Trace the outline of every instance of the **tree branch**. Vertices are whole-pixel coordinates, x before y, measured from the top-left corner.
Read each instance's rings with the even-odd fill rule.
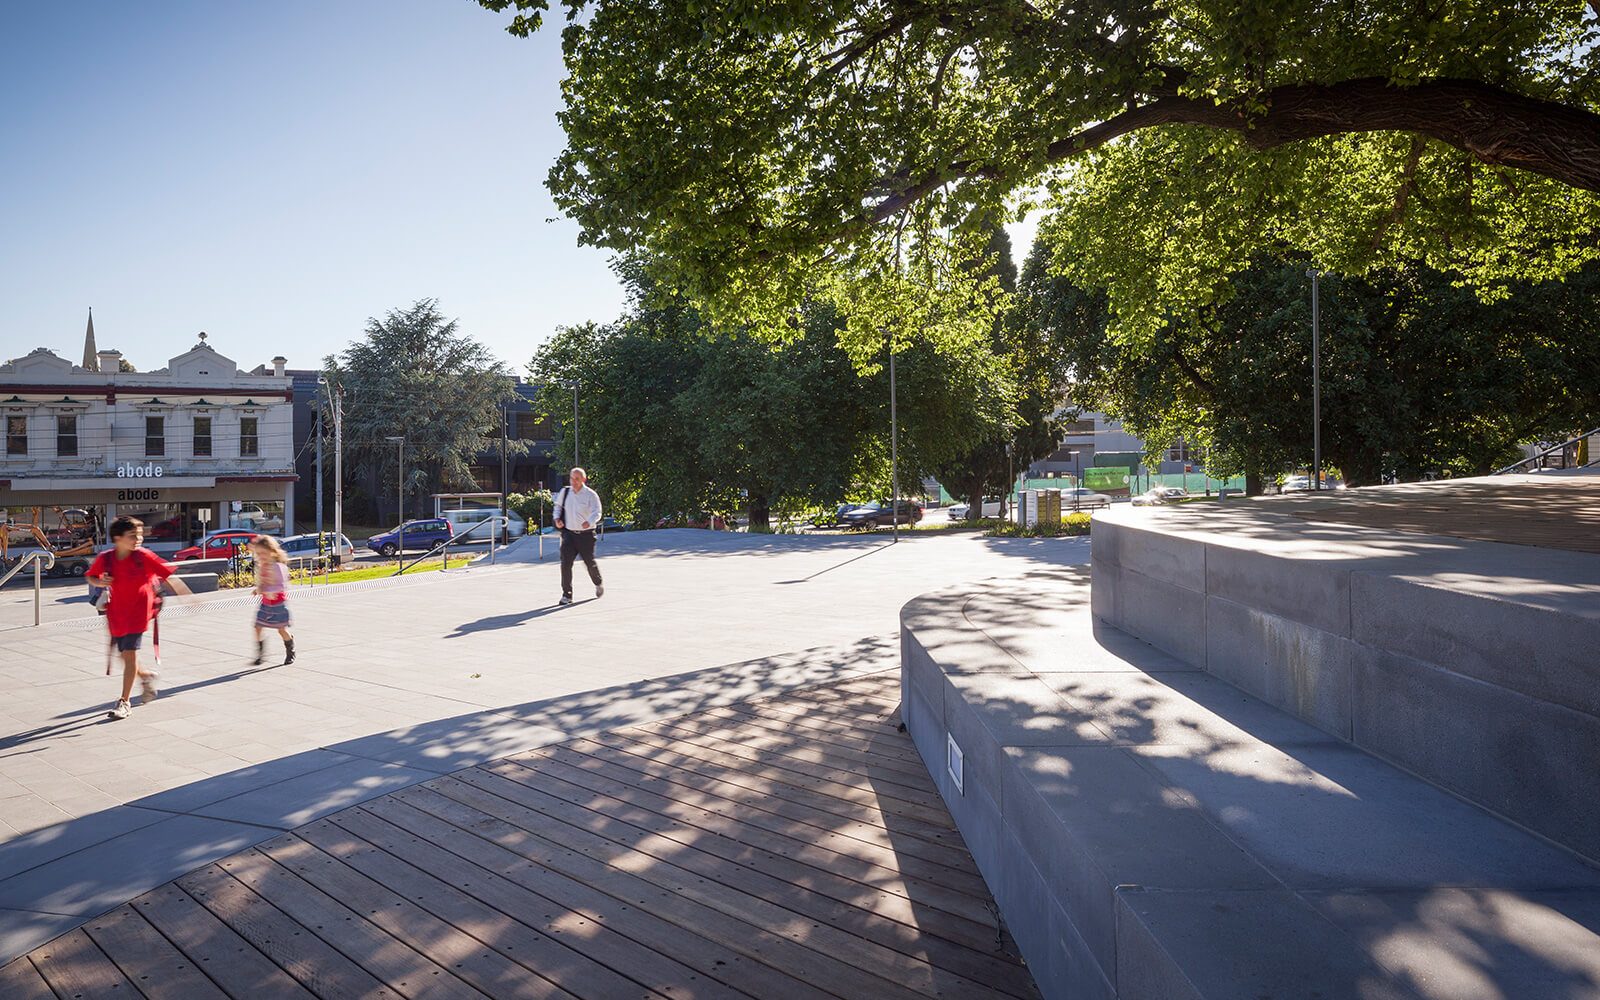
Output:
[[[1250,113],[1241,106],[1175,96],[1162,97],[1048,144],[1046,162],[1064,161],[1135,131],[1165,125],[1195,125],[1239,132],[1252,147],[1265,150],[1307,139],[1373,132],[1404,132],[1432,138],[1469,153],[1482,163],[1528,171],[1583,190],[1600,191],[1600,116],[1586,109],[1526,96],[1476,81],[1444,79],[1403,87],[1378,77],[1325,85],[1286,85],[1267,92],[1264,112]],[[964,178],[1007,179],[991,165],[971,160],[956,162],[914,179],[906,174],[888,176],[875,189],[892,192],[868,208],[867,221],[879,222],[945,185]]]

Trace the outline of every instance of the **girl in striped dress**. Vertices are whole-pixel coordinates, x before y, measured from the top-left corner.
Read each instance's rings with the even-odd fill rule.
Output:
[[[276,538],[266,535],[257,535],[251,543],[256,568],[257,582],[254,592],[260,596],[260,602],[254,624],[257,652],[254,664],[259,666],[264,660],[264,633],[267,628],[276,629],[283,640],[286,654],[282,665],[292,664],[296,657],[294,640],[289,628],[291,621],[287,600],[290,577],[286,554]]]

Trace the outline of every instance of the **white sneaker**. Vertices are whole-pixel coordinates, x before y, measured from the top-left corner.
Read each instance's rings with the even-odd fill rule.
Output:
[[[595,588],[595,597],[598,598],[602,597],[604,593],[604,586],[598,583]]]
[[[127,719],[131,713],[131,708],[130,703],[126,700],[119,700],[115,708],[108,713],[108,718],[115,720]]]
[[[557,604],[564,606],[571,605],[573,602],[573,598],[569,596],[562,596]]]
[[[155,700],[159,695],[159,689],[158,684],[159,672],[152,670],[140,674],[141,688],[141,705]]]

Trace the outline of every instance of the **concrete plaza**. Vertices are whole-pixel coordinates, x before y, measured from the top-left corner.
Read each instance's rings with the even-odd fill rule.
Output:
[[[104,719],[117,683],[105,676],[104,625],[92,614],[24,628],[13,601],[0,628],[0,675],[7,687],[0,725],[0,962],[169,879],[351,804],[446,773],[535,747],[784,689],[898,667],[897,615],[912,596],[962,581],[1049,571],[1088,559],[1087,540],[999,540],[966,534],[922,535],[892,545],[886,537],[755,536],[682,530],[610,535],[600,548],[608,595],[595,602],[579,567],[578,605],[559,609],[554,546],[540,562],[531,538],[500,557],[498,564],[383,583],[298,591],[294,605],[301,660],[284,669],[276,639],[269,640],[268,666],[250,667],[252,600],[230,596],[175,605],[163,616],[163,697],[120,723]],[[74,614],[69,601],[58,602],[54,616]]]

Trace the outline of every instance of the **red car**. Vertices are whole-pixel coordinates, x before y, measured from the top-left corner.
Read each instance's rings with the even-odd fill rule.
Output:
[[[234,555],[238,546],[247,544],[256,537],[256,533],[248,530],[230,529],[216,532],[206,537],[197,545],[181,549],[172,556],[174,561],[183,561],[197,559],[228,558]]]

